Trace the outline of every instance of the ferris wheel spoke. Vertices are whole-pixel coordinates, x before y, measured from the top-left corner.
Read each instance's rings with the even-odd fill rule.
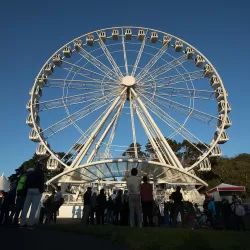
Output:
[[[204,90],[188,88],[183,88],[167,87],[161,88],[157,87],[155,91],[159,96],[163,96],[178,97],[192,99],[211,100],[216,100],[215,95],[214,97],[215,91]],[[150,93],[143,88],[144,87],[138,87],[140,88],[136,88],[142,93]]]
[[[167,45],[163,45],[159,50],[151,59],[148,63],[138,74],[135,78],[137,82],[139,82],[146,76],[149,71],[158,61],[163,55],[166,51],[168,48],[168,46]]]
[[[115,61],[112,56],[107,47],[100,37],[101,36],[97,33],[98,37],[99,35],[99,41],[98,39],[99,44],[108,60],[110,63],[113,69],[113,70],[116,74],[118,78],[118,79],[122,79],[123,77],[123,75],[120,69]]]
[[[99,60],[91,54],[82,48],[81,48],[79,52],[79,54],[94,66],[99,70],[109,77],[109,78],[114,80],[115,81],[119,81],[119,79],[116,73],[117,72],[115,72],[105,65]]]
[[[116,127],[117,122],[123,108],[124,104],[126,100],[125,97],[122,101],[121,99],[120,105],[115,114],[110,122],[107,126],[102,135],[96,144],[94,148],[90,154],[87,160],[87,163],[92,162],[92,161],[95,157],[103,142],[111,128],[113,125],[113,128]],[[112,130],[111,135],[113,131],[114,130]]]
[[[89,73],[87,74],[79,73],[79,70],[75,70],[72,68],[68,68],[61,66],[60,68],[64,70],[74,74],[75,75],[76,75],[87,78],[88,79],[92,80],[96,82],[101,83],[103,82],[103,79],[99,78],[95,78],[91,77],[91,74]],[[112,78],[107,76],[108,78],[114,82],[111,83],[115,83],[115,79]]]
[[[147,35],[148,30],[146,30],[145,36],[143,40],[139,51],[137,57],[132,71],[131,76],[135,76],[136,71],[142,55],[144,48],[146,43]]]
[[[163,88],[166,87],[180,83],[192,81],[202,79],[204,78],[204,72],[203,70],[199,70],[199,71],[190,72],[171,76],[167,76],[162,78],[158,78],[158,79],[144,81],[145,84],[141,85],[145,87],[152,86],[151,84],[146,84],[149,82],[156,82],[156,86],[159,87]],[[165,80],[167,81],[165,82],[161,82]],[[162,85],[158,84],[161,83]]]
[[[103,94],[104,94],[102,90],[97,90],[99,91],[94,91],[88,92],[81,94],[69,96],[64,97],[50,100],[43,101],[41,102],[37,102],[33,104],[34,106],[39,105],[39,110],[42,111],[47,111],[52,109],[61,108],[68,106],[76,105],[79,104],[84,103],[88,103],[94,101],[99,98],[103,96]],[[109,91],[114,92],[114,90],[119,90],[120,88],[121,87],[117,87],[115,88],[105,89],[105,91]]]
[[[49,131],[50,132],[48,136],[45,138],[48,138],[69,126],[73,124],[77,121],[91,114],[96,111],[105,106],[109,103],[112,102],[116,95],[117,94],[109,94],[111,95],[107,95],[107,99],[105,98],[101,98],[98,100],[71,114],[65,118],[59,121],[45,129],[40,133],[43,133],[47,131]]]
[[[126,51],[126,47],[124,39],[124,31],[122,28],[122,40],[123,54],[125,66],[126,73],[127,77],[129,74],[128,69],[127,56]]]
[[[74,67],[71,68],[75,69],[79,69],[77,70],[82,71],[80,70],[89,72],[86,74],[91,74],[89,75],[93,74],[103,78],[106,77],[108,77],[107,74],[102,74],[84,67],[77,65],[73,63],[67,62],[69,61],[62,60],[62,62]]]
[[[145,98],[146,99],[145,106],[171,128],[173,129],[175,133],[177,133],[185,139],[194,147],[199,151],[202,153],[203,153],[193,142],[199,143],[201,144],[208,149],[209,149],[209,147],[201,141],[198,137],[194,135],[184,126],[186,124],[181,124],[178,122],[171,116],[157,105],[152,102],[151,100],[144,96],[141,98]]]
[[[192,107],[187,106],[171,100],[163,97],[161,96],[155,95],[154,97],[154,101],[158,103],[160,105],[166,108],[174,110],[175,112],[183,114],[192,118],[198,120],[202,122],[210,125],[214,127],[217,127],[217,123],[218,117],[212,115],[198,110]],[[165,101],[160,101],[163,99]],[[211,123],[214,122],[216,123]]]
[[[156,69],[151,72],[149,72],[152,77],[155,78],[156,78],[162,75],[167,73],[169,71],[176,68],[181,65],[188,61],[187,57],[185,54],[177,58],[175,58],[171,61],[166,64],[163,65]]]

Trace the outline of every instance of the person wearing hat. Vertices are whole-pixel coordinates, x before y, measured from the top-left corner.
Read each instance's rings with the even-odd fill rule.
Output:
[[[27,224],[28,229],[34,229],[36,211],[37,211],[42,195],[44,191],[44,175],[43,166],[39,161],[36,165],[36,166],[34,171],[30,171],[27,173],[27,177],[26,184],[27,193],[22,212],[20,219],[20,228],[24,228],[26,219],[30,206],[31,207],[30,211],[29,220]]]

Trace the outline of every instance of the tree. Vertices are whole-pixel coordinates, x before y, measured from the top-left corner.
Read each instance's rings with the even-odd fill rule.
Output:
[[[145,152],[141,151],[141,145],[137,142],[136,141],[136,146],[134,146],[134,143],[131,143],[127,150],[124,152],[123,152],[122,156],[127,156],[131,158],[136,158],[135,156],[135,152],[137,148],[138,159],[139,158],[147,157],[149,155]]]

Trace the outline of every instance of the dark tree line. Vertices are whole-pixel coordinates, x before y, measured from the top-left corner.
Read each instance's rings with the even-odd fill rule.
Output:
[[[216,159],[211,158],[210,160],[212,169],[208,172],[196,171],[197,176],[206,181],[209,185],[208,189],[209,189],[222,183],[226,183],[234,185],[241,185],[246,187],[246,194],[250,197],[250,154],[240,154],[236,156],[228,158],[229,157],[214,158]],[[188,141],[184,140],[181,142],[176,142],[175,140],[167,139],[169,144],[183,165],[187,167],[190,166],[197,161],[198,158],[201,154],[200,150],[203,152],[207,149],[202,143],[194,144],[200,151],[191,145]],[[145,146],[145,151],[146,152],[142,151],[142,147],[138,142],[137,145],[138,154],[139,158],[143,158],[143,156],[149,157],[151,154],[155,154],[154,149],[149,141]],[[158,166],[150,166],[146,165],[142,167],[142,171],[144,171],[151,175],[155,174],[155,171],[160,172],[161,170]],[[135,155],[133,142],[123,154],[124,156],[129,155],[133,158]],[[157,157],[153,161],[158,161]],[[155,139],[156,144],[158,139]]]

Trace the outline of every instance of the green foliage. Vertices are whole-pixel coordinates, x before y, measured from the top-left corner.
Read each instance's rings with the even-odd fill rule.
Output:
[[[33,168],[36,164],[38,161],[43,164],[46,165],[48,159],[48,155],[47,157],[41,156],[34,154],[32,158],[27,161],[23,162],[19,168],[15,169],[15,173],[10,176],[9,177],[10,182],[13,182],[18,181],[23,172],[30,168]],[[52,178],[63,171],[64,167],[62,165],[59,170],[55,171],[48,170],[45,166],[44,172],[45,174],[45,181],[46,181]],[[60,159],[64,157],[63,156],[66,154],[63,152],[59,152],[57,153],[56,153]],[[70,153],[69,155],[66,156],[63,161],[65,164],[71,157]],[[70,165],[70,162],[67,164]]]

